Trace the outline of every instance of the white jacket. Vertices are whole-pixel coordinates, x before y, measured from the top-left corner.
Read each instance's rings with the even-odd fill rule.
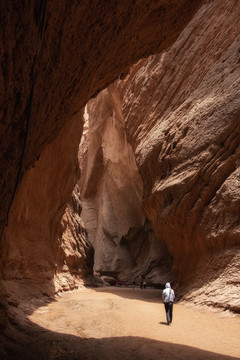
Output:
[[[170,288],[165,288],[162,293],[163,302],[165,303],[172,302],[174,301],[175,295],[174,290]]]

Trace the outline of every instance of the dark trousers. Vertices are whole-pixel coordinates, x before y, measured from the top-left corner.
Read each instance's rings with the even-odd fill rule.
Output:
[[[166,316],[168,324],[172,322],[172,318],[173,306],[173,302],[171,302],[163,304],[165,305]]]

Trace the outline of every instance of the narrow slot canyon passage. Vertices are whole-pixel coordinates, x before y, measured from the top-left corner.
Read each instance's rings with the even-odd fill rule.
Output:
[[[0,132],[1,136],[0,151],[0,360],[155,359],[240,359],[240,66],[239,1],[210,0],[98,1],[73,2],[48,0],[11,1],[3,0],[0,5]],[[161,293],[168,281],[177,295],[173,307],[173,323],[168,327]]]

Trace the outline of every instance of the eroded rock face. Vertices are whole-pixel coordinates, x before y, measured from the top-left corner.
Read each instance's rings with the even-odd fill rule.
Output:
[[[61,270],[63,260],[67,258],[66,254],[60,258],[59,242],[57,236],[59,233],[59,226],[68,202],[71,198],[71,193],[77,181],[78,168],[77,153],[82,130],[81,124],[82,112],[73,118],[71,125],[64,129],[55,140],[48,146],[35,164],[25,175],[21,183],[19,191],[16,196],[9,217],[9,223],[7,228],[5,229],[4,236],[1,242],[1,253],[0,266],[1,276],[4,280],[6,291],[15,282],[16,296],[21,294],[25,282],[28,287],[37,287],[39,293],[51,295],[55,293],[54,277],[57,267]],[[73,153],[75,148],[75,157]]]
[[[116,121],[111,130],[122,133],[121,142],[117,143],[103,123],[101,130],[106,143],[121,150],[129,165],[124,173],[118,169],[110,151],[104,153],[96,138],[92,145],[101,151],[95,152],[83,188],[84,202],[89,204],[86,216],[87,226],[97,219],[90,206],[103,199],[106,207],[97,212],[104,226],[93,231],[107,241],[111,249],[102,260],[104,267],[118,275],[125,264],[128,276],[138,276],[151,264],[153,271],[152,277],[162,276],[155,269],[156,260],[164,258],[160,244],[165,244],[174,259],[174,272],[179,282],[194,281],[193,271],[197,262],[211,253],[214,265],[204,268],[213,271],[220,266],[214,263],[215,253],[236,246],[236,256],[231,257],[231,274],[239,265],[239,57],[239,1],[207,1],[176,42],[163,53],[137,64],[125,81],[116,85],[114,95],[120,104],[117,109],[107,108],[105,120],[109,125],[121,108],[120,121],[116,130]],[[80,224],[72,218],[74,206],[68,208],[62,218],[73,189],[77,181],[77,152],[81,134],[81,116],[77,113],[89,99],[122,74],[122,79],[132,64],[144,56],[164,50],[175,40],[202,1],[162,1],[148,2],[139,0],[135,5],[128,1],[121,1],[114,9],[104,3],[83,1],[80,6],[63,0],[57,5],[53,2],[11,2],[1,1],[1,67],[0,78],[1,100],[1,154],[1,227],[8,220],[8,224],[1,235],[1,274],[8,297],[0,301],[14,306],[13,315],[17,306],[16,293],[23,297],[27,292],[24,284],[31,285],[33,295],[54,294],[56,288],[71,288],[75,286],[74,276],[65,275],[75,271],[76,260],[87,272],[88,264],[84,263],[91,246],[84,240],[84,254],[81,260],[78,250],[73,258],[75,229]],[[228,279],[229,291],[218,304],[227,304],[231,291],[236,292],[238,282]],[[109,184],[105,176],[108,171],[124,180]],[[1,305],[0,326],[4,328],[7,308]],[[156,237],[152,238],[151,229],[143,226],[146,217],[150,220]],[[143,258],[139,248],[146,243],[149,257]],[[222,262],[224,280],[229,274],[226,263]],[[204,302],[207,298],[207,286],[200,291]],[[109,189],[120,190],[127,198],[112,193]],[[102,168],[103,159],[109,164],[109,168]],[[235,299],[230,308],[239,309]],[[93,195],[95,184],[101,192]],[[65,254],[59,247],[65,241]],[[137,261],[145,263],[140,271]],[[154,258],[153,253],[157,246],[158,257]],[[77,277],[84,274],[77,268]],[[111,205],[119,203],[114,212]],[[132,204],[132,208],[126,207],[127,202]],[[189,300],[195,295],[187,294]],[[215,304],[212,296],[209,303]],[[109,260],[115,260],[110,267]],[[67,228],[72,221],[73,227]]]
[[[13,305],[13,320],[18,304],[17,297],[28,297],[30,287],[32,296],[53,295],[55,291],[54,277],[56,273],[56,265],[63,269],[60,259],[61,251],[57,249],[59,226],[77,179],[78,173],[76,158],[81,134],[81,116],[79,112],[89,99],[120,76],[124,77],[131,65],[144,56],[160,51],[172,44],[204,0],[179,0],[147,2],[142,0],[133,3],[128,1],[109,3],[96,1],[76,3],[63,0],[57,3],[53,1],[13,1],[3,0],[0,4],[0,49],[0,122],[1,143],[0,160],[0,196],[1,200],[0,219],[0,244],[1,248],[0,271],[3,282],[1,290],[6,296],[0,300],[1,311],[0,318],[4,328],[8,303]],[[67,259],[69,269],[71,254]],[[58,280],[57,286],[62,286]]]
[[[123,83],[119,83],[119,90],[123,98],[122,112],[124,117],[129,141],[133,146],[139,171],[143,180],[143,210],[152,223],[157,236],[166,243],[170,252],[174,258],[174,272],[180,282],[186,281],[197,261],[206,255],[240,244],[239,219],[240,200],[239,195],[240,121],[239,123],[240,105],[239,47],[240,43],[237,18],[240,14],[240,4],[236,2],[213,1],[203,6],[172,47],[163,54],[141,61]]]
[[[180,285],[193,284],[196,279],[196,289],[205,267],[204,279],[207,284],[194,295],[188,295],[189,300],[201,293],[200,303],[205,302],[222,308],[239,309],[230,295],[233,291],[239,299],[238,282],[229,280],[239,266],[238,258],[240,239],[239,217],[240,199],[239,195],[240,153],[240,99],[239,52],[240,38],[238,28],[238,20],[240,13],[240,4],[236,2],[212,1],[202,7],[174,44],[167,51],[143,60],[134,66],[126,79],[115,83],[114,89],[118,103],[128,142],[132,147],[143,185],[143,199],[141,205],[145,217],[150,220],[157,238],[165,244],[174,260],[173,269],[176,280]],[[226,262],[221,261],[229,251],[237,255],[231,258],[231,271],[227,267]],[[218,260],[222,275],[221,280],[215,282],[214,267],[217,268]],[[213,286],[216,298],[208,299],[208,285]],[[228,285],[223,295],[219,297],[222,287],[216,288],[220,283]],[[115,111],[114,105],[108,105],[108,112]],[[97,99],[94,106],[100,106]]]
[[[122,114],[121,101],[115,84],[101,93],[96,99],[89,102],[87,108],[89,118],[88,123],[89,130],[87,138],[84,142],[88,150],[84,154],[84,146],[80,145],[80,153],[81,179],[80,188],[83,210],[81,215],[88,232],[89,240],[95,248],[94,263],[94,271],[101,276],[109,276],[123,283],[128,283],[134,280],[139,282],[144,278],[148,283],[155,284],[164,283],[171,270],[171,262],[164,244],[155,237],[149,224],[144,225],[145,219],[141,211],[141,207],[143,191],[142,181],[137,168],[131,145],[127,142],[124,121]]]
[[[203,0],[172,0],[167,2],[163,0],[148,3],[144,0],[139,0],[135,3],[126,0],[119,2],[109,3],[97,1],[72,2],[61,0],[56,7],[55,1],[16,1],[2,0],[0,6],[1,20],[0,53],[0,110],[1,155],[0,162],[1,177],[0,182],[1,205],[0,216],[0,237],[7,223],[9,211],[25,172],[27,168],[34,164],[48,144],[53,141],[66,124],[70,125],[72,118],[85,105],[88,100],[128,70],[131,65],[142,57],[162,50],[174,41]]]
[[[55,245],[54,253],[56,254],[56,266],[54,280],[55,292],[77,288],[79,285],[86,284],[93,284],[91,281],[93,270],[93,262],[94,250],[88,239],[88,235],[83,222],[80,216],[81,214],[81,207],[80,194],[78,185],[76,185],[72,193],[72,198],[68,203],[60,224],[58,240]]]
[[[231,249],[224,250],[205,259],[198,265],[195,273],[189,286],[184,288],[183,293],[184,293],[183,300],[196,306],[206,307],[210,306],[240,314],[240,304],[239,273],[240,255],[239,248],[233,248]]]

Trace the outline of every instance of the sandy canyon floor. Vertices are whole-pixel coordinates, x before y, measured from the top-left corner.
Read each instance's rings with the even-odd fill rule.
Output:
[[[89,289],[84,288],[63,294],[58,300],[37,309],[29,316],[29,320],[37,325],[41,330],[36,341],[36,358],[44,359],[57,359],[61,360],[86,359],[110,360],[115,359],[208,359],[240,359],[240,317],[232,315],[196,309],[180,304],[174,304],[173,321],[172,326],[167,326],[164,309],[161,299],[161,291],[151,289],[111,288]]]

